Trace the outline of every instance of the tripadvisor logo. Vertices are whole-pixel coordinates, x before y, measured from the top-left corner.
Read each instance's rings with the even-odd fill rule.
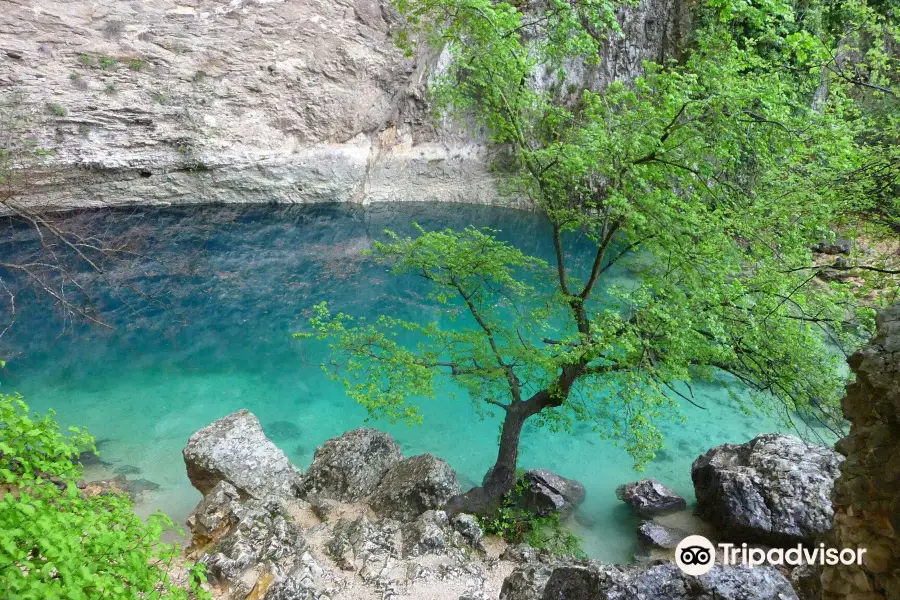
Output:
[[[719,543],[718,547],[722,559],[721,563],[726,566],[731,565],[744,564],[752,568],[761,565],[781,566],[818,565],[861,565],[866,549],[846,549],[827,548],[822,543],[818,547],[808,548],[800,545],[786,549],[776,548],[766,550],[761,548],[749,547],[746,543],[739,546],[729,543]],[[675,553],[676,564],[686,574],[698,576],[707,573],[715,565],[717,551],[712,542],[703,536],[693,535],[685,538],[677,545]]]

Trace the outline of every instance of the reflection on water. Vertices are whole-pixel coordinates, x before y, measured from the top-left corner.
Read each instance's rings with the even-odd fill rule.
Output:
[[[443,317],[425,298],[427,290],[418,279],[392,277],[384,267],[369,263],[359,254],[386,228],[408,234],[414,221],[428,229],[474,225],[500,229],[500,236],[529,253],[550,259],[547,224],[535,214],[487,207],[403,203],[368,207],[329,205],[294,207],[194,207],[181,209],[88,213],[77,216],[83,226],[116,230],[139,239],[144,258],[107,275],[118,283],[152,296],[106,296],[101,303],[111,329],[78,326],[60,337],[63,324],[53,309],[23,294],[16,325],[4,342],[19,353],[4,374],[3,389],[21,391],[36,410],[56,409],[63,423],[83,425],[102,441],[100,463],[88,466],[89,471],[143,480],[139,510],[145,513],[160,508],[182,522],[200,496],[189,486],[180,452],[190,434],[210,421],[243,407],[257,414],[267,434],[302,468],[308,467],[316,447],[327,439],[364,423],[365,413],[319,370],[322,347],[292,340],[291,333],[303,329],[307,308],[325,299],[337,310],[368,317],[384,312],[411,320],[429,321]],[[641,475],[633,470],[630,456],[586,427],[576,427],[573,436],[525,427],[520,461],[525,468],[547,468],[583,482],[589,495],[570,526],[584,538],[587,553],[608,561],[629,561],[636,544],[636,520],[613,494],[616,485],[645,476],[656,477],[691,500],[690,462],[709,447],[725,442],[743,442],[760,432],[777,430],[774,423],[741,414],[718,386],[700,385],[693,390],[706,411],[685,404],[686,424],[666,423],[666,447]],[[407,455],[430,452],[446,458],[470,486],[480,479],[495,457],[498,419],[479,419],[472,404],[448,388],[446,397],[423,401],[424,424],[418,427],[373,423],[395,435]],[[28,233],[7,228],[0,236],[18,243],[0,245],[1,261],[25,251]],[[574,238],[567,245],[577,269],[588,268],[592,255]],[[618,272],[615,279],[627,281],[627,272]]]

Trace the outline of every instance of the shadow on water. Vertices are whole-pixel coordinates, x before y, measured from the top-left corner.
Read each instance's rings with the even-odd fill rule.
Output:
[[[200,496],[187,481],[180,452],[190,434],[213,420],[243,407],[255,413],[271,438],[305,469],[317,446],[329,438],[364,424],[366,415],[320,368],[323,347],[291,339],[291,333],[302,330],[310,307],[326,299],[333,309],[371,318],[380,313],[423,322],[444,317],[426,298],[427,288],[419,279],[395,277],[360,254],[387,229],[411,235],[414,221],[426,229],[480,226],[499,230],[499,236],[532,255],[551,259],[547,222],[532,213],[488,207],[425,203],[396,205],[208,206],[147,210],[84,212],[71,215],[81,226],[140,239],[141,258],[106,275],[134,292],[133,297],[100,293],[99,306],[112,329],[65,325],[47,299],[23,291],[16,324],[3,342],[17,353],[2,376],[4,389],[21,391],[36,410],[56,409],[63,424],[86,425],[95,436],[107,438],[100,455],[121,474],[142,475],[140,511],[145,514],[160,508],[182,522]],[[588,554],[609,561],[628,561],[636,547],[635,518],[614,495],[616,485],[645,476],[656,477],[691,499],[690,462],[713,444],[745,441],[753,432],[777,429],[768,419],[744,417],[715,386],[698,387],[698,398],[711,407],[707,412],[684,406],[689,425],[666,424],[667,446],[642,474],[634,472],[631,457],[586,426],[576,426],[573,436],[528,426],[522,443],[521,462],[525,468],[548,468],[584,482],[589,496],[570,526],[584,539]],[[496,456],[497,416],[481,421],[465,395],[449,387],[434,401],[423,401],[424,425],[414,427],[377,422],[367,424],[393,433],[406,453],[430,452],[448,459],[468,487],[479,481]],[[12,261],[35,250],[28,231],[0,221],[0,240],[0,259]],[[589,269],[592,253],[575,237],[566,245],[576,271]],[[628,281],[627,271],[613,273],[615,281]],[[81,273],[87,283],[95,274]],[[0,272],[6,282],[13,274]]]

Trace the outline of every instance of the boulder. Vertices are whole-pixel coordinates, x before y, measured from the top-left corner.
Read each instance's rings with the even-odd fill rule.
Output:
[[[301,498],[316,496],[347,502],[354,502],[363,500],[371,494],[387,471],[399,463],[403,458],[400,448],[394,439],[386,433],[368,428],[359,428],[327,441],[315,451],[312,464],[297,485],[297,492]]]
[[[580,482],[560,476],[548,470],[539,469],[527,471],[522,478],[525,485],[522,499],[524,508],[538,515],[544,515],[554,512],[568,514],[584,502],[586,495],[586,490]]]
[[[242,496],[261,498],[271,495],[288,495],[300,475],[300,471],[288,460],[287,456],[266,437],[256,417],[247,410],[241,410],[216,421],[193,434],[183,451],[188,476],[193,486],[205,495],[221,481],[226,481],[232,484]]]
[[[622,485],[616,489],[616,495],[618,499],[632,506],[641,516],[650,517],[682,510],[686,507],[686,501],[680,496],[668,487],[653,479],[645,479]]]
[[[812,247],[812,251],[814,252],[833,255],[838,254],[842,254],[846,255],[850,253],[853,247],[853,240],[842,238],[836,238],[830,241],[827,240],[819,242]]]
[[[460,513],[453,517],[452,522],[452,527],[463,536],[466,541],[471,547],[481,551],[486,550],[483,543],[484,535],[483,530],[474,516],[466,513]]]
[[[672,549],[676,547],[680,541],[689,535],[688,533],[676,528],[670,527],[651,521],[646,521],[639,526],[638,533],[638,537],[641,542],[652,547],[666,549]]]
[[[734,541],[762,543],[771,546],[793,546],[799,543],[813,544],[817,536],[829,530],[832,524],[833,512],[830,496],[843,458],[828,447],[808,444],[793,436],[777,434],[763,434],[744,444],[727,444],[711,449],[692,464],[692,478],[696,494],[698,515],[716,526],[724,538]]]
[[[400,461],[386,473],[370,497],[368,501],[377,514],[404,521],[412,520],[429,510],[438,510],[444,507],[449,499],[460,493],[461,489],[455,472],[447,462],[430,454],[423,454]]]
[[[577,562],[552,565],[531,564],[518,568],[505,579],[499,600],[622,600],[769,600],[798,600],[785,576],[773,567],[715,566],[707,574],[697,577],[685,574],[673,563],[642,565],[604,565],[592,562]]]

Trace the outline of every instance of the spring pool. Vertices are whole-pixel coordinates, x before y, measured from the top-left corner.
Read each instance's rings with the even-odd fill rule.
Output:
[[[307,468],[318,444],[364,422],[367,414],[321,371],[322,347],[292,339],[291,334],[304,328],[304,311],[324,299],[335,309],[370,317],[381,312],[424,322],[442,318],[439,310],[426,300],[423,282],[410,278],[399,279],[359,255],[386,228],[408,234],[414,221],[428,229],[473,225],[497,228],[501,237],[534,255],[550,259],[549,226],[539,215],[514,210],[465,205],[407,204],[374,205],[254,206],[212,206],[98,211],[71,215],[80,227],[135,239],[143,257],[113,268],[105,275],[119,290],[116,294],[100,292],[98,307],[108,327],[71,323],[44,296],[20,292],[14,327],[0,340],[9,364],[0,377],[3,391],[19,391],[38,412],[54,408],[61,423],[83,425],[99,440],[103,474],[122,472],[160,486],[144,493],[137,509],[144,514],[160,509],[182,523],[200,497],[187,480],[180,452],[190,434],[217,418],[244,407],[256,414],[270,436],[300,468]],[[721,387],[710,384],[693,388],[701,409],[686,403],[682,408],[686,422],[664,423],[665,447],[641,474],[634,471],[630,455],[610,442],[599,439],[589,426],[576,426],[572,435],[525,426],[520,457],[523,468],[546,468],[583,482],[589,494],[572,525],[592,557],[615,562],[629,561],[636,546],[636,519],[615,496],[615,486],[646,476],[655,477],[692,501],[690,464],[700,453],[723,442],[744,442],[759,433],[782,429],[763,415],[745,415]],[[498,419],[480,419],[468,399],[423,400],[424,423],[419,426],[381,422],[369,423],[394,435],[407,455],[430,452],[449,460],[465,485],[474,485],[495,459]],[[34,251],[29,230],[7,223],[0,225],[0,262]],[[576,236],[566,244],[576,268],[587,269],[593,256]],[[91,273],[81,273],[79,281],[104,289]],[[613,280],[628,281],[628,269],[619,269]],[[0,310],[3,324],[12,317],[5,303]],[[11,273],[0,273],[14,287]]]

